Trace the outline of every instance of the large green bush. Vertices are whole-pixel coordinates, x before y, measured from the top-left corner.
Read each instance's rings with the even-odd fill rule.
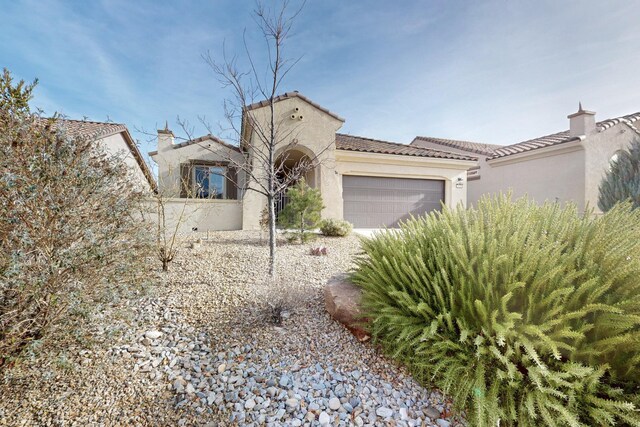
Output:
[[[371,332],[387,352],[407,364],[419,381],[437,386],[450,395],[460,408],[466,408],[471,426],[551,426],[640,425],[637,394],[640,353],[640,212],[623,203],[600,218],[579,215],[575,208],[549,204],[538,206],[526,200],[511,201],[507,196],[481,200],[476,209],[447,210],[405,223],[400,230],[384,233],[364,242],[364,254],[358,260],[353,279],[363,290],[364,315],[371,319]]]

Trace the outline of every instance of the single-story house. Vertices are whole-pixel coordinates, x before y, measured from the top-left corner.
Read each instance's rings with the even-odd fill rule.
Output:
[[[454,153],[448,150],[421,147],[338,133],[346,120],[297,92],[288,92],[274,99],[274,118],[279,135],[285,135],[277,146],[276,161],[290,162],[292,168],[300,161],[310,161],[315,167],[305,175],[307,183],[321,191],[324,203],[323,218],[346,219],[359,228],[391,227],[413,215],[419,215],[446,206],[466,205],[467,196],[467,171],[477,164],[477,156],[472,153]],[[175,212],[189,203],[189,220],[184,229],[213,230],[258,229],[262,212],[266,204],[266,197],[251,188],[255,185],[237,165],[252,162],[262,154],[258,141],[270,118],[268,102],[264,101],[246,106],[243,112],[241,146],[230,145],[211,135],[204,136],[177,144],[174,135],[169,129],[158,130],[158,149],[149,153],[158,167],[158,187],[160,194],[169,199]]]
[[[472,155],[478,157],[478,164],[469,170],[468,181],[468,203],[474,205],[483,195],[511,191],[514,197],[527,196],[538,202],[548,201],[574,202],[581,211],[588,207],[599,211],[597,204],[599,186],[612,161],[616,159],[617,153],[628,148],[631,142],[640,136],[636,123],[640,118],[640,112],[596,122],[594,112],[585,110],[580,105],[577,112],[569,115],[569,129],[564,131],[506,146],[424,137],[416,137],[410,145],[417,147],[446,150],[462,155]]]
[[[57,125],[62,129],[70,136],[76,138],[86,138],[94,140],[101,145],[107,154],[123,158],[128,167],[130,174],[130,179],[141,189],[155,190],[156,184],[154,176],[129,132],[126,126],[122,124],[82,120],[61,119],[57,119]]]

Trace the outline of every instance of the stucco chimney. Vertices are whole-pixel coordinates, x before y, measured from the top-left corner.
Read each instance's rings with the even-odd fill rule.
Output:
[[[159,129],[157,132],[158,137],[157,148],[158,152],[160,152],[170,148],[174,143],[175,138],[173,133],[168,127],[168,123],[166,123],[164,129]]]
[[[579,103],[579,108],[577,112],[567,116],[570,120],[570,134],[572,137],[585,136],[595,133],[596,131],[595,112],[589,111],[583,109],[581,103]]]

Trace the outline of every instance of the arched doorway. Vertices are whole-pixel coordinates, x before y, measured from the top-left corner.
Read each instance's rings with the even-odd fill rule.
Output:
[[[316,169],[313,163],[312,153],[307,153],[301,146],[300,148],[291,149],[284,152],[279,155],[275,163],[278,181],[281,183],[287,183],[287,187],[294,185],[303,177],[308,186],[316,187],[317,180],[316,175]],[[285,207],[288,201],[286,194],[286,188],[276,196],[276,215]]]

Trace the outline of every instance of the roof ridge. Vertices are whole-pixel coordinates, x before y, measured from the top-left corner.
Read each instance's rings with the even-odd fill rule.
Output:
[[[313,101],[296,90],[280,94],[273,97],[273,102],[275,103],[287,99],[297,97],[301,99],[316,108],[335,118],[340,121],[345,122],[345,119],[335,113]],[[269,99],[265,99],[260,101],[254,102],[244,107],[245,110],[250,110],[262,107],[269,106]]]
[[[413,144],[417,141],[422,142],[432,143],[459,150],[473,153],[475,154],[486,155],[490,156],[494,150],[503,147],[500,145],[473,141],[434,137],[424,136],[419,135],[414,138],[410,144],[416,146],[420,146],[417,144]]]
[[[478,160],[475,157],[454,153],[448,151],[414,146],[410,144],[406,144],[353,135],[350,134],[336,133],[336,148],[341,150],[378,153],[383,154],[388,154],[405,155],[421,157],[448,158],[458,160]],[[382,147],[360,146],[357,141],[361,143],[367,143],[382,144]],[[338,146],[339,142],[343,146]]]
[[[384,140],[361,136],[343,133],[336,132],[336,135],[344,136],[349,137],[361,139],[377,142],[380,142],[395,145],[409,146],[411,144],[406,144],[395,142]],[[412,147],[415,148],[421,148],[422,150],[422,147]]]
[[[569,129],[557,132],[518,142],[513,144],[503,146],[495,150],[494,154],[489,158],[490,160],[505,157],[511,155],[534,150],[538,148],[542,148],[572,141],[580,138],[578,137],[571,137]],[[640,112],[634,112],[634,113],[607,119],[596,122],[596,128],[597,132],[601,132],[621,123],[625,123],[631,125],[640,119]],[[563,138],[558,141],[553,139]]]
[[[59,117],[58,120],[80,123],[98,124],[105,125],[124,126],[124,123],[109,122],[103,121],[87,120],[71,119],[63,117]],[[54,118],[50,118],[48,119],[52,119]]]
[[[220,138],[210,133],[205,135],[185,141],[175,144],[171,147],[174,149],[180,148],[198,143],[210,139],[217,143],[237,151],[240,151],[239,147],[233,145],[228,143]]]

